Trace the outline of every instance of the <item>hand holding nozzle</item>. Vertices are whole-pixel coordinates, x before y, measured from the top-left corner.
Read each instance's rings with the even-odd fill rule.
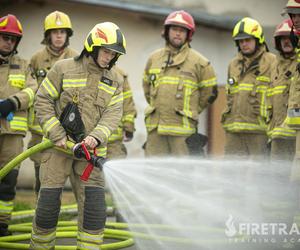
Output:
[[[75,157],[80,158],[85,158],[89,163],[85,169],[83,173],[80,178],[84,181],[87,181],[94,167],[96,167],[100,169],[102,171],[104,163],[106,162],[105,158],[101,157],[96,155],[96,150],[94,150],[94,154],[90,154],[90,153],[87,149],[84,143],[77,143],[73,148],[73,153]]]

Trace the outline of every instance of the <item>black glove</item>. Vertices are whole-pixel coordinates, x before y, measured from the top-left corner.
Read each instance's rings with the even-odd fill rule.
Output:
[[[1,118],[6,118],[10,112],[12,112],[16,110],[16,108],[14,104],[11,100],[7,99],[0,102],[0,110]]]

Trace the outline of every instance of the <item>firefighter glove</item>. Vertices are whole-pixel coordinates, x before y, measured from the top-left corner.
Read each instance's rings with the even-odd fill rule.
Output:
[[[7,99],[6,99],[0,102],[0,114],[2,118],[6,118],[10,112],[12,112],[16,110],[16,108],[14,104],[11,100]]]

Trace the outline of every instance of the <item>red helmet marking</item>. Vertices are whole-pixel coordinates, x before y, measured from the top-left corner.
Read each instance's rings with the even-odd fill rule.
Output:
[[[103,31],[98,28],[97,27],[96,37],[104,39],[107,43],[108,41],[107,36],[106,35]]]

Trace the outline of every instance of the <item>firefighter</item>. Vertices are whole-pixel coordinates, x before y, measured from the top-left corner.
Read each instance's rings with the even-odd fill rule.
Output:
[[[228,73],[228,81],[226,85],[226,93],[227,103],[226,108],[222,114],[222,122],[226,137],[225,146],[225,155],[249,157],[249,158],[264,157],[267,155],[267,146],[266,123],[267,114],[266,99],[266,93],[270,83],[270,79],[272,63],[276,60],[275,55],[269,53],[265,41],[261,25],[255,20],[246,16],[236,24],[233,30],[233,38],[238,49],[238,53],[229,64]]]
[[[78,57],[58,61],[52,67],[43,81],[36,95],[35,108],[37,117],[45,135],[58,147],[65,148],[67,139],[77,142],[91,150],[100,146],[105,147],[111,133],[116,129],[122,116],[123,98],[123,78],[113,67],[120,55],[125,54],[125,39],[118,26],[110,22],[104,22],[96,25],[89,33],[84,43],[84,48]],[[60,207],[61,194],[66,180],[70,174],[74,175],[78,207],[78,226],[77,249],[98,249],[102,243],[106,214],[104,191],[104,179],[103,172],[95,167],[87,181],[82,181],[80,177],[87,164],[87,162],[55,149],[51,149],[43,152],[40,170],[41,187],[38,198],[36,212],[33,222],[33,227],[30,245],[30,249],[54,249],[56,229]],[[74,131],[67,126],[69,122],[77,125],[82,124],[83,126],[74,127]],[[63,117],[69,112],[70,116]]]
[[[69,43],[69,38],[73,35],[72,25],[69,16],[62,12],[54,11],[48,15],[45,19],[44,24],[44,38],[42,42],[46,47],[35,53],[32,57],[30,63],[33,70],[39,86],[43,80],[46,76],[47,72],[51,69],[55,62],[59,60],[77,56],[78,54],[77,52],[68,47]],[[42,141],[43,132],[36,119],[35,120],[34,110],[35,109],[31,108],[29,114],[29,128],[32,136],[28,146],[29,148],[34,146]],[[35,176],[35,191],[37,195],[40,188],[39,171],[41,158],[41,154],[35,154],[31,156],[31,160],[34,162]]]
[[[27,109],[32,105],[34,98],[34,94],[37,88],[37,83],[32,77],[32,72],[27,62],[23,59],[17,56],[17,48],[23,34],[22,27],[18,19],[13,15],[8,14],[0,19],[0,85],[1,83],[0,93],[0,168],[18,155],[23,152],[23,138],[26,134],[27,130]],[[7,174],[0,182],[0,236],[5,236],[9,235],[8,226],[13,208],[13,201],[15,197],[15,191],[18,173],[18,169],[14,169]]]
[[[190,43],[195,30],[195,24],[192,16],[184,10],[171,12],[164,21],[163,36],[166,42],[165,47],[154,52],[148,60],[145,68],[143,82],[144,93],[148,106],[145,111],[145,120],[147,132],[147,139],[145,147],[145,156],[162,156],[167,155],[180,156],[189,154],[189,148],[185,140],[197,132],[198,121],[199,115],[209,104],[213,103],[217,96],[217,84],[215,72],[211,64],[204,56],[192,49]]]
[[[271,73],[271,87],[268,91],[268,98],[270,101],[271,110],[270,111],[270,120],[268,128],[268,135],[271,141],[271,155],[270,153],[271,160],[291,162],[293,161],[295,150],[295,138],[296,134],[295,130],[289,128],[284,122],[287,114],[287,107],[290,87],[291,79],[296,68],[297,64],[297,59],[295,49],[290,38],[290,34],[292,27],[292,22],[290,19],[286,19],[277,26],[274,35],[274,39],[275,47],[278,52],[276,63]]]

